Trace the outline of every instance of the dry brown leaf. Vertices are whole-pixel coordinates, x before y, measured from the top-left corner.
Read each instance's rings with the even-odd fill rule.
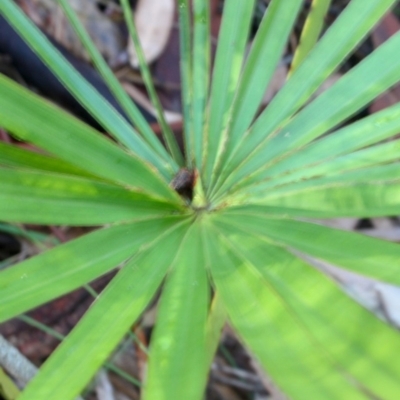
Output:
[[[134,17],[140,40],[144,53],[146,61],[150,63],[159,57],[164,50],[168,41],[169,36],[173,26],[175,7],[175,0],[139,0],[136,9]],[[131,65],[136,68],[139,66],[137,55],[131,39],[128,46],[128,52]]]
[[[117,24],[100,11],[95,0],[69,0],[70,5],[78,15],[97,47],[106,59],[112,64],[118,60],[120,54],[125,50],[124,45],[124,37]],[[60,5],[52,0],[18,0],[19,4],[28,16],[42,29],[70,51],[74,55],[81,59],[89,60],[89,57],[79,39],[63,13]]]

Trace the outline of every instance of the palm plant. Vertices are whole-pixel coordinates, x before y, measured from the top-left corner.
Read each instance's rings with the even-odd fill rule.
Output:
[[[66,339],[59,346],[19,398],[24,399],[75,399],[161,288],[157,322],[151,338],[148,374],[143,391],[144,400],[201,399],[222,326],[228,321],[264,369],[292,399],[394,399],[400,395],[400,364],[392,357],[400,352],[400,337],[396,331],[351,299],[329,278],[306,261],[305,255],[393,284],[399,284],[400,246],[389,242],[331,228],[313,222],[316,218],[386,216],[400,213],[399,141],[383,142],[400,132],[400,105],[395,105],[344,127],[337,127],[400,79],[399,33],[390,39],[312,102],[310,97],[370,31],[396,0],[353,0],[335,22],[298,65],[269,106],[256,117],[259,104],[276,67],[303,1],[299,0],[272,0],[259,28],[246,61],[244,56],[255,0],[226,0],[212,78],[210,74],[209,1],[201,0],[179,0],[185,152],[183,156],[165,120],[140,49],[127,0],[121,1],[141,62],[143,75],[158,113],[167,148],[163,147],[116,81],[65,0],[59,0],[94,61],[136,127],[124,120],[64,59],[11,0],[1,0],[0,11],[71,92],[114,138],[115,142],[8,79],[0,75],[0,124],[18,138],[44,149],[48,155],[35,154],[0,142],[0,219],[7,222],[102,227],[0,272],[0,321],[4,321],[80,287],[117,266],[124,265]]]

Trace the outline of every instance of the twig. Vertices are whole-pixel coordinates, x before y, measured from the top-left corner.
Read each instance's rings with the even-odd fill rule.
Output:
[[[104,370],[100,370],[96,378],[96,392],[99,400],[115,400],[115,398],[113,388],[111,383],[106,372]]]
[[[17,380],[19,386],[25,387],[30,380],[35,376],[37,372],[37,368],[24,356],[2,336],[0,334],[0,364],[13,378]]]
[[[37,373],[38,369],[23,355],[0,334],[0,366],[4,368],[17,382],[17,383],[20,388],[24,388],[29,382]],[[83,400],[83,398],[79,397],[75,400]]]

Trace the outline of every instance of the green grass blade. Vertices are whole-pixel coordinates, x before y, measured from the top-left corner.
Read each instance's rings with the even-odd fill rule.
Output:
[[[195,156],[194,155],[194,150],[192,116],[192,103],[193,93],[192,70],[193,67],[192,62],[191,29],[190,7],[189,0],[178,0],[179,14],[179,20],[180,64],[181,90],[182,104],[184,135],[184,139],[187,167],[192,168]]]
[[[119,187],[96,181],[64,175],[42,172],[9,169],[0,167],[0,220],[11,222],[41,224],[93,226],[127,221],[154,216],[160,216],[179,211],[171,204],[154,201],[151,197]]]
[[[94,178],[94,176],[85,171],[70,164],[62,160],[47,155],[24,149],[16,145],[8,144],[0,141],[0,166],[6,167],[30,169],[31,170],[59,173],[63,174]]]
[[[229,117],[230,111],[234,98],[240,75],[244,58],[245,47],[247,43],[250,26],[255,3],[255,0],[227,0],[224,4],[223,16],[218,41],[218,45],[216,54],[211,87],[209,107],[209,116],[205,138],[203,159],[204,167],[204,181],[206,187],[210,182],[211,176],[222,142],[224,129],[226,129]]]
[[[273,243],[288,249],[295,249],[301,252],[364,275],[394,284],[400,284],[399,264],[400,254],[400,245],[386,241],[351,232],[338,230],[315,224],[285,219],[271,218],[264,215],[262,208],[249,206],[227,212],[224,217],[220,216],[220,220],[227,224],[231,228],[244,229],[252,234],[267,238]],[[232,215],[236,217],[233,225],[232,221]]]
[[[289,76],[295,71],[314,47],[318,40],[324,25],[324,18],[329,9],[332,0],[313,0],[310,11],[305,22],[300,38],[300,42],[297,48],[291,65],[291,69],[289,73]]]
[[[50,42],[46,37],[29,19],[12,0],[3,0],[0,4],[0,11],[21,36],[74,96],[101,124],[110,133],[137,155],[155,165],[159,170],[164,172],[170,168],[150,147],[119,113],[72,67],[55,47]]]
[[[362,0],[352,0],[293,75],[287,83],[278,93],[247,133],[243,132],[243,141],[238,141],[221,175],[220,181],[224,181],[230,173],[264,142],[269,140],[274,132],[307,102],[312,95],[318,88],[361,41],[370,30],[397,0],[373,0],[366,2]],[[381,64],[377,68],[382,71]]]
[[[0,321],[4,321],[27,311],[75,289],[91,281],[114,268],[131,256],[145,243],[149,240],[160,235],[182,219],[173,217],[139,222],[132,224],[116,226],[100,230],[47,251],[35,257],[8,268],[0,273],[0,294],[2,301],[2,305],[0,309]]]
[[[209,91],[211,63],[211,49],[210,26],[210,2],[202,0],[195,0],[193,3],[194,25],[193,44],[193,57],[192,61],[193,71],[193,100],[192,107],[193,129],[193,150],[195,162],[197,167],[201,167],[205,133],[206,109]]]
[[[144,387],[143,400],[181,399],[202,400],[205,388],[207,373],[205,366],[206,353],[205,348],[205,329],[209,304],[209,288],[203,253],[201,245],[200,222],[196,221],[191,227],[181,245],[171,270],[164,285],[157,316],[157,323],[151,339],[148,373],[148,379]]]
[[[165,275],[175,256],[175,250],[181,241],[187,225],[175,224],[167,230],[146,238],[142,243],[147,246],[135,257],[127,263],[101,294],[93,305],[69,335],[46,362],[38,374],[30,383],[24,391],[20,399],[48,399],[62,396],[63,400],[73,400],[91,379],[151,300]],[[153,221],[154,232],[159,229],[157,221]]]
[[[350,384],[331,361],[329,357],[313,339],[310,333],[300,325],[287,308],[284,300],[265,280],[250,262],[236,254],[232,245],[229,246],[220,234],[209,235],[208,231],[207,240],[207,246],[210,260],[224,260],[224,262],[211,262],[211,272],[216,286],[220,293],[230,319],[235,328],[261,364],[291,399],[341,399],[345,398],[358,399],[367,399],[355,387]]]
[[[66,15],[71,25],[74,29],[81,42],[90,56],[92,61],[114,95],[126,113],[130,120],[136,127],[140,134],[159,156],[170,163],[173,163],[173,161],[166,151],[164,147],[152,130],[150,126],[138,108],[122,87],[121,85],[95,45],[79,19],[67,0],[58,0]]]
[[[149,192],[157,196],[166,198],[175,201],[179,201],[178,196],[168,187],[167,183],[152,170],[151,166],[146,164],[135,156],[127,153],[106,138],[99,135],[97,131],[44,100],[0,74],[0,124],[19,138],[32,143],[59,157],[65,161],[103,178]],[[167,174],[172,180],[172,174]]]
[[[343,77],[334,85],[306,107],[265,144],[257,149],[257,154],[255,154],[233,174],[227,185],[246,177],[246,184],[260,180],[258,174],[253,171],[265,167],[266,161],[272,162],[275,158],[307,144],[331,129],[363,107],[380,94],[400,80],[400,60],[396,63],[391,59],[391,55],[400,49],[400,34],[396,34]],[[250,172],[253,176],[248,176]]]
[[[229,157],[231,152],[235,147],[245,131],[248,129],[256,114],[266,90],[272,78],[282,54],[283,50],[303,2],[300,0],[291,0],[283,2],[280,0],[274,0],[269,5],[255,37],[240,80],[235,97],[230,117],[229,125],[225,133],[224,147],[221,154],[219,167],[214,174],[218,175],[219,169]]]
[[[268,244],[256,236],[249,236],[246,230],[235,236],[228,231],[224,233],[229,237],[232,247],[258,270],[271,288],[280,298],[292,320],[312,338],[331,359],[343,373],[352,378],[360,385],[360,393],[363,387],[370,393],[374,393],[382,398],[392,398],[400,390],[398,377],[400,372],[400,365],[389,361],[400,345],[400,335],[396,330],[389,326],[344,294],[336,284],[322,273],[281,249]],[[377,340],[370,340],[371,336]],[[362,365],[358,362],[362,359]]]
[[[156,110],[158,121],[162,129],[163,137],[171,155],[178,165],[183,166],[184,164],[184,160],[173,132],[171,128],[166,121],[161,103],[159,99],[154,86],[149,68],[147,64],[137,31],[134,22],[131,7],[128,0],[122,0],[121,3],[123,9],[125,20],[127,26],[135,48],[138,59],[143,80],[152,103]]]

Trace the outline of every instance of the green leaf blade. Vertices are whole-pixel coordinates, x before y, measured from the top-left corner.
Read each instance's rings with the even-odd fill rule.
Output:
[[[210,260],[224,260],[224,262],[217,262],[211,263],[211,270],[213,278],[223,300],[232,324],[263,366],[272,376],[281,388],[291,397],[300,399],[311,398],[338,399],[345,398],[366,399],[361,393],[348,382],[331,362],[326,353],[320,351],[320,347],[314,342],[309,334],[288,311],[283,299],[278,295],[249,262],[238,256],[222,237],[216,234],[208,242]]]
[[[332,360],[340,371],[354,381],[362,394],[363,391],[384,398],[392,398],[399,390],[399,383],[397,378],[400,372],[398,363],[386,363],[391,356],[389,352],[400,346],[400,336],[396,331],[344,294],[341,290],[331,279],[286,251],[270,245],[258,237],[248,235],[247,230],[235,235],[225,232],[234,248],[260,272],[265,280],[282,300],[294,320],[298,320],[299,324]],[[358,323],[349,324],[349,319]],[[371,335],[379,340],[370,340]],[[386,346],[381,343],[390,344]]]
[[[294,172],[287,171],[279,176],[273,176],[274,172],[284,167],[283,163],[273,169],[272,174],[270,170],[268,176],[262,184],[264,190],[279,187],[283,185],[295,184],[302,180],[317,179],[320,177],[327,177],[350,172],[361,169],[365,169],[378,166],[382,164],[388,164],[398,160],[398,156],[400,151],[400,141],[397,140],[374,146],[337,157],[331,156],[331,158],[322,162],[304,166],[296,170],[296,166],[293,165]]]
[[[163,233],[146,238],[143,250],[126,265],[122,269],[102,293],[71,333],[46,362],[38,374],[30,383],[21,396],[21,400],[36,398],[53,398],[61,392],[64,400],[73,400],[90,380],[105,361],[130,327],[140,315],[151,300],[165,275],[174,257],[174,252],[170,250],[179,244],[187,227],[187,223],[176,223]],[[159,251],[165,256],[160,259]],[[158,223],[154,221],[155,228]]]
[[[139,222],[132,224],[116,226],[96,231],[86,236],[67,243],[50,250],[40,255],[8,268],[0,273],[0,295],[2,299],[2,305],[0,309],[0,321],[4,321],[71,291],[89,282],[114,268],[134,254],[143,244],[160,234],[182,220],[182,218],[173,217]]]
[[[279,0],[275,0],[270,3],[265,14],[255,37],[248,57],[244,66],[235,97],[226,136],[226,141],[224,144],[223,154],[221,155],[219,168],[223,167],[229,157],[239,141],[249,127],[254,118],[259,107],[262,99],[275,71],[292,28],[302,4],[302,0],[291,0],[283,2]],[[213,178],[218,179],[217,175]]]
[[[99,122],[107,130],[137,155],[153,164],[161,171],[165,173],[171,167],[165,164],[119,113],[69,64],[61,54],[49,41],[45,36],[28,18],[12,0],[3,0],[0,5],[0,10],[5,17],[22,37],[57,77]]]
[[[167,123],[161,103],[157,94],[151,75],[150,70],[147,64],[144,53],[142,48],[137,30],[135,26],[130,3],[126,0],[121,0],[121,3],[126,24],[128,28],[130,36],[132,39],[138,59],[140,68],[144,83],[152,103],[155,108],[158,122],[162,129],[162,134],[170,154],[178,165],[183,166],[184,162],[182,154],[171,128]]]
[[[182,89],[181,92],[183,117],[185,150],[188,167],[192,167],[195,157],[193,130],[192,109],[193,87],[192,74],[193,74],[191,38],[191,24],[189,0],[178,0],[179,14],[179,23],[180,27],[179,32],[180,60],[180,73]]]
[[[287,196],[277,197],[264,203],[271,207],[280,207],[283,216],[285,213],[285,208],[289,209],[295,209],[296,211],[292,213],[293,216],[315,218],[354,217],[364,218],[371,217],[385,217],[393,215],[398,215],[400,211],[400,181],[393,182],[347,185],[339,186],[335,185],[328,187],[319,187]]]
[[[379,142],[394,136],[400,131],[400,105],[396,104],[385,109],[346,126],[299,149],[300,150],[277,162],[271,165],[267,166],[262,176],[263,178],[279,173],[283,173],[310,165],[317,164],[326,161],[332,160],[336,157],[345,155],[368,146],[374,145]]]
[[[248,185],[260,180],[260,176],[256,171],[265,167],[266,161],[271,164],[277,157],[281,157],[309,143],[324,134],[367,104],[373,99],[400,80],[400,63],[395,65],[389,56],[400,48],[400,33],[391,38],[339,80],[335,84],[302,110],[288,123],[284,125],[282,129],[257,149],[257,154],[255,154],[236,171],[226,183],[228,187],[235,181],[244,180],[240,185]]]
[[[18,137],[34,144],[57,156],[65,161],[93,174],[113,181],[149,192],[158,197],[162,197],[175,201],[180,201],[178,197],[159,175],[155,172],[153,167],[145,163],[132,154],[127,153],[109,140],[99,135],[97,131],[64,112],[8,79],[0,75],[0,90],[2,94],[0,98],[0,124]]]
[[[39,171],[43,171],[57,173],[94,178],[94,176],[85,171],[59,159],[57,159],[48,155],[36,153],[36,152],[24,149],[16,145],[8,144],[4,142],[0,142],[0,166],[4,167],[21,168]]]
[[[207,275],[204,266],[204,258],[202,252],[199,221],[195,221],[188,232],[180,247],[177,257],[167,278],[160,301],[156,326],[150,343],[150,360],[148,374],[148,380],[145,384],[143,398],[147,400],[166,400],[171,398],[201,400],[203,396],[206,381],[205,354],[205,329],[207,317],[209,298],[209,291]]]
[[[206,329],[206,350],[207,354],[206,365],[208,371],[211,366],[214,356],[217,350],[219,344],[222,331],[225,325],[227,319],[227,315],[221,297],[217,291],[213,297],[207,322]]]
[[[295,250],[330,263],[373,278],[397,285],[400,285],[400,246],[397,244],[355,233],[331,228],[313,223],[297,221],[285,218],[273,217],[264,215],[263,208],[256,206],[247,206],[231,210],[224,215],[219,217],[219,223],[227,224],[230,228],[245,229],[253,234],[262,236],[271,243],[285,248],[289,250]],[[235,222],[233,223],[230,217],[235,214]]]
[[[220,147],[223,134],[228,122],[231,107],[235,94],[242,66],[245,48],[247,42],[253,9],[255,4],[255,0],[242,1],[240,0],[228,0],[225,4],[219,37],[210,92],[209,109],[209,117],[206,127],[206,132],[203,157],[204,173],[204,180],[206,187],[210,182],[211,176]]]
[[[193,77],[193,98],[192,102],[193,136],[193,149],[195,164],[198,167],[202,165],[202,157],[205,133],[206,111],[210,81],[211,55],[210,20],[210,3],[200,0],[195,0],[193,4],[194,27],[193,38],[193,53],[192,57]]]
[[[230,173],[234,170],[254,151],[270,139],[277,130],[296,112],[300,109],[317,89],[358,44],[369,31],[395,2],[395,0],[372,0],[367,3],[363,0],[353,0],[326,33],[286,84],[278,93],[273,100],[260,116],[245,136],[245,141],[238,143],[224,169],[221,180],[225,180]]]
[[[155,201],[150,197],[142,194],[129,191],[123,188],[96,181],[64,175],[48,173],[9,169],[0,167],[0,173],[2,177],[0,181],[0,220],[11,222],[41,224],[96,226],[105,224],[131,221],[136,219],[166,215],[179,210],[171,204]]]
[[[150,126],[138,108],[122,87],[115,75],[102,56],[100,52],[95,45],[71,6],[67,0],[58,0],[71,25],[90,56],[97,69],[100,73],[110,89],[125,111],[133,124],[135,124],[140,133],[147,142],[157,153],[161,157],[168,162],[173,163],[172,159],[168,154],[165,149],[152,130]]]
[[[293,73],[298,67],[316,44],[323,28],[325,16],[329,9],[331,4],[331,0],[313,0],[310,11],[304,24],[300,38],[300,42],[297,48],[291,65],[291,69],[290,73]]]
[[[231,204],[264,204],[274,206],[313,210],[330,210],[334,213],[332,216],[342,213],[343,216],[353,213],[360,216],[374,215],[374,213],[390,216],[392,212],[398,209],[398,185],[400,181],[399,163],[377,165],[372,167],[351,169],[352,166],[367,166],[375,161],[364,157],[374,155],[376,148],[370,148],[355,157],[344,157],[332,163],[331,173],[323,176],[324,166],[304,170],[302,174],[292,175],[295,179],[291,180],[291,175],[284,176],[281,181],[277,180],[275,184],[273,180],[254,186],[249,194],[249,189],[243,189],[236,196],[232,196]],[[387,155],[390,162],[399,157],[395,145],[389,142],[389,146],[383,145],[383,150],[389,149],[379,161],[384,162]],[[381,149],[377,147],[379,156]],[[332,197],[327,197],[329,192]],[[341,166],[344,170],[340,172]],[[346,167],[351,170],[346,171]]]

